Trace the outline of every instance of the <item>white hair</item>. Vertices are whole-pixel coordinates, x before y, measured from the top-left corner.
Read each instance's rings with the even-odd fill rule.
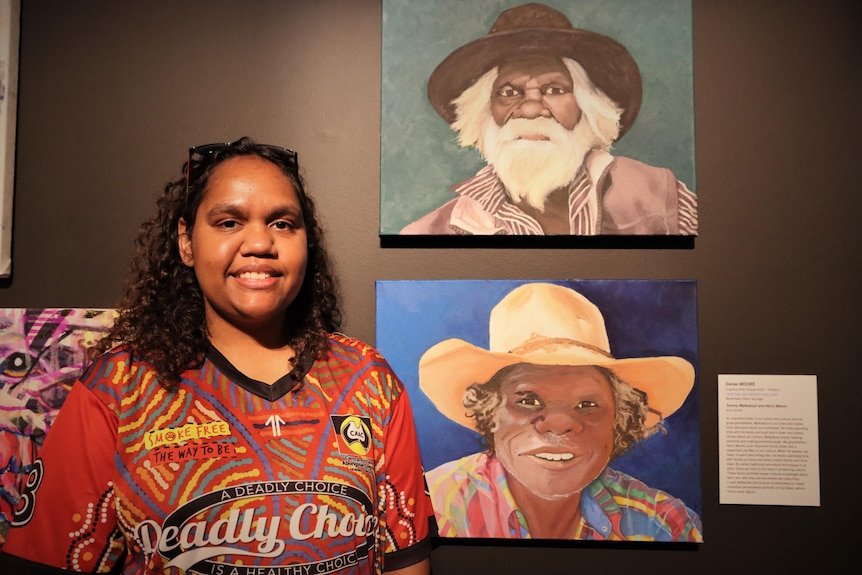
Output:
[[[453,102],[456,109],[456,119],[450,126],[459,133],[459,144],[463,147],[476,146],[481,140],[488,121],[493,121],[490,104],[494,83],[498,75],[498,67],[494,67],[487,72],[461,93]]]
[[[569,58],[561,58],[573,81],[573,94],[582,114],[582,120],[586,121],[595,137],[591,148],[609,150],[619,134],[622,109],[590,81],[586,72],[578,62]],[[456,119],[450,126],[459,133],[459,144],[463,147],[475,146],[484,154],[482,142],[484,132],[489,121],[493,122],[490,105],[493,87],[498,75],[498,67],[493,67],[466,89],[453,101],[456,111]]]
[[[513,118],[500,127],[493,120],[488,123],[484,134],[479,144],[486,161],[493,166],[495,172],[504,185],[508,195],[515,202],[525,201],[534,208],[544,212],[546,200],[556,190],[570,185],[579,172],[589,151],[594,148],[596,139],[589,124],[585,122],[578,122],[572,130],[568,130],[551,118],[539,117],[534,119]]]
[[[609,150],[619,136],[620,128],[620,120],[623,110],[610,98],[590,81],[586,72],[580,64],[571,58],[561,58],[572,78],[574,87],[573,92],[577,103],[582,113],[583,117],[588,123],[597,139],[598,149]]]

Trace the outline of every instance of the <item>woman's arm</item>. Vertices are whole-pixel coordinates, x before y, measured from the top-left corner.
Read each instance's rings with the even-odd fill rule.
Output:
[[[4,553],[51,568],[94,573],[100,568],[111,568],[121,555],[125,543],[116,527],[117,523],[112,480],[115,467],[114,461],[117,421],[115,414],[79,380],[74,385],[52,427],[26,480],[25,488],[3,548]],[[73,545],[80,553],[69,553]]]

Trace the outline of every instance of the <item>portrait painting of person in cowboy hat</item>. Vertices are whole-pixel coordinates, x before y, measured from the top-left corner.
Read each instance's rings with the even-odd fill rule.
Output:
[[[486,315],[487,339],[448,337],[426,346],[417,363],[417,422],[426,474],[441,537],[665,541],[702,542],[699,504],[698,419],[696,415],[696,315],[693,282],[616,281],[526,282],[500,280],[485,282],[443,282],[439,289],[448,294],[488,291],[487,287],[507,289]],[[424,413],[426,409],[473,434],[473,440],[456,436]],[[423,287],[411,287],[401,295],[416,305],[424,304]],[[691,486],[667,482],[664,474],[686,477]],[[442,320],[458,328],[459,323],[444,313]],[[459,308],[466,321],[478,317]],[[403,342],[425,326],[400,336]],[[440,448],[451,434],[448,452]],[[433,408],[421,407],[421,399],[427,399]],[[606,313],[591,300],[601,301]]]
[[[633,158],[617,152],[617,146],[638,124],[645,95],[660,98],[662,91],[646,91],[648,76],[642,75],[638,57],[651,62],[640,41],[637,56],[622,42],[605,34],[574,26],[567,14],[578,16],[579,2],[559,3],[559,9],[546,4],[532,3],[511,6],[508,2],[468,3],[478,21],[479,11],[489,4],[500,5],[489,28],[452,48],[427,77],[427,101],[451,131],[447,137],[463,149],[475,150],[482,159],[476,170],[446,185],[452,189],[420,213],[397,232],[406,235],[697,235],[697,195],[668,166],[649,164],[649,158]],[[384,149],[381,198],[382,228],[387,207],[387,155]],[[646,125],[638,136],[647,147],[663,147],[669,144],[648,137]],[[688,111],[684,108],[660,115],[661,121]],[[383,148],[393,138],[383,125]],[[685,137],[692,125],[670,136]],[[667,57],[665,38],[656,40]],[[426,164],[438,169],[434,158],[424,158]],[[384,89],[384,117],[390,113]],[[693,139],[690,143],[687,161],[693,158]],[[392,185],[407,185],[404,176]],[[644,111],[655,121],[656,110]],[[400,144],[408,151],[413,141]],[[634,31],[646,28],[640,21]],[[416,130],[406,130],[412,139]]]

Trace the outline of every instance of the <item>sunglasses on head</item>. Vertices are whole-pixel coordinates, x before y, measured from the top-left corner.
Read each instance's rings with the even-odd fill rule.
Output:
[[[200,156],[202,162],[207,158],[211,161],[217,154],[225,151],[236,145],[237,141],[228,143],[213,143],[195,146],[189,148],[188,166],[186,170],[186,191],[187,195],[190,181],[191,161],[193,156]],[[283,158],[287,166],[298,170],[298,153],[292,149],[271,145],[260,144],[256,147],[270,151]]]

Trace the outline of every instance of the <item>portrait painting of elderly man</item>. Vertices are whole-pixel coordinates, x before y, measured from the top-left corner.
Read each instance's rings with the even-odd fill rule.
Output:
[[[381,131],[381,235],[697,235],[697,198],[694,185],[690,4],[675,0],[636,2],[579,1],[520,4],[492,0],[464,3],[425,3],[433,6],[414,7],[416,2],[384,2],[383,107]],[[427,34],[401,27],[408,12],[434,31]],[[415,85],[406,90],[407,82],[421,82],[426,96],[420,108]],[[436,115],[433,131],[425,120]],[[428,75],[417,79],[417,67]]]
[[[378,342],[407,386],[414,407],[426,476],[441,536],[450,537],[687,542],[701,542],[700,496],[696,375],[696,311],[694,282],[682,281],[490,281],[378,282]]]

